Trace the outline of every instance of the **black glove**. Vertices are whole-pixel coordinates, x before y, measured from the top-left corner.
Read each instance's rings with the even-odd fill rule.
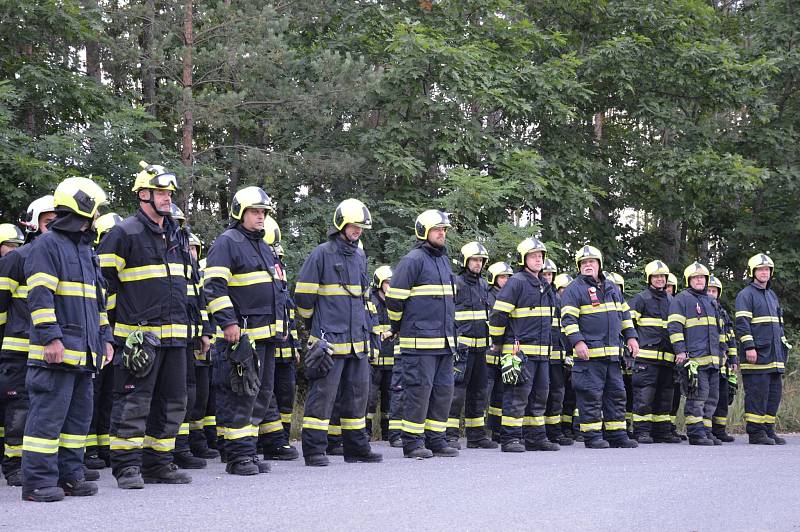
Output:
[[[254,342],[251,342],[247,334],[242,334],[238,343],[233,344],[229,344],[226,350],[227,357],[231,367],[230,372],[230,383],[231,389],[236,395],[252,397],[258,395],[261,383],[259,375],[260,365],[255,350]]]
[[[459,384],[463,382],[465,378],[466,369],[469,356],[469,348],[461,346],[453,352],[453,365],[454,383]]]
[[[734,370],[728,369],[729,373],[727,378],[728,386],[728,405],[734,404],[733,403],[738,390],[738,376],[732,371]]]
[[[333,366],[333,348],[323,339],[321,339],[310,345],[305,357],[306,377],[310,379],[315,379],[324,378]]]
[[[123,348],[122,359],[123,366],[136,378],[144,378],[149,374],[155,364],[156,356],[156,349],[161,346],[159,338],[150,332],[144,332],[140,330],[136,330],[128,335]]]

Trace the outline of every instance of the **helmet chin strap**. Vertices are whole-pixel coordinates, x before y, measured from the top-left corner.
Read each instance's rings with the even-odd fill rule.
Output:
[[[150,194],[148,200],[140,200],[151,205],[157,214],[163,217],[167,217],[171,215],[171,212],[169,208],[165,211],[159,210],[156,205],[154,200],[154,196],[153,189],[148,189]]]

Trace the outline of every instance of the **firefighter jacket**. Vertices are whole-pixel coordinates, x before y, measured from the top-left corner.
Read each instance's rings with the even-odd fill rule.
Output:
[[[727,349],[725,360],[720,369],[722,375],[728,375],[728,369],[734,365],[739,364],[737,347],[734,327],[734,323],[730,315],[724,307],[722,307],[718,300],[713,301],[718,308],[723,326],[723,332]]]
[[[0,353],[0,359],[12,358],[25,359],[28,353],[31,318],[27,303],[28,286],[24,270],[24,264],[32,248],[32,242],[13,250],[0,260],[0,320],[3,321],[2,346]]]
[[[674,297],[664,290],[648,287],[632,298],[629,303],[631,317],[638,333],[640,348],[637,359],[662,365],[674,365],[675,357],[669,338],[667,327],[670,303]]]
[[[618,360],[622,346],[621,337],[626,340],[638,337],[627,307],[617,287],[610,281],[601,276],[596,282],[592,276],[578,275],[562,294],[561,321],[564,332],[573,348],[580,341],[586,342],[590,358],[607,358]]]
[[[328,241],[317,246],[305,261],[298,275],[295,291],[295,299],[298,314],[307,322],[311,343],[322,337],[332,346],[335,356],[349,356],[353,353],[358,359],[368,355],[373,321],[368,308],[368,285],[366,256],[358,246],[343,239],[338,232],[329,234]]]
[[[204,290],[202,285],[203,281],[203,273],[198,262],[189,255],[188,259],[190,266],[190,278],[187,284],[187,296],[188,304],[187,311],[190,323],[189,337],[194,349],[195,360],[198,365],[208,365],[210,362],[208,352],[201,354],[199,337],[205,336],[211,339],[214,335],[214,333],[206,307],[206,300]]]
[[[371,363],[376,366],[381,366],[388,367],[393,366],[395,354],[400,349],[395,337],[391,337],[384,340],[380,339],[381,334],[391,332],[391,327],[385,298],[379,295],[380,289],[374,288],[370,290],[370,310],[373,314],[373,329],[372,329],[375,346],[373,350],[373,359]]]
[[[479,275],[466,270],[455,278],[456,293],[455,298],[455,321],[457,332],[457,345],[472,348],[485,348],[489,346],[488,316],[489,310],[488,304],[489,286],[485,279]]]
[[[552,320],[552,328],[551,332],[552,346],[550,354],[550,364],[563,364],[565,357],[565,349],[562,340],[562,336],[561,313],[560,309],[561,305],[561,297],[555,290],[552,284],[549,287],[553,295],[554,301],[554,314]]]
[[[456,334],[454,292],[454,278],[448,261],[446,247],[438,248],[425,241],[419,241],[414,247],[400,262],[395,270],[386,300],[393,331],[400,334],[400,348],[403,355],[433,355],[452,354],[456,348],[455,338]]]
[[[188,285],[191,274],[190,266],[185,259],[189,249],[180,249],[178,229],[170,217],[163,217],[163,227],[154,222],[141,209],[134,215],[127,218],[111,229],[103,238],[97,248],[103,273],[108,285],[108,307],[113,311],[114,333],[115,343],[122,345],[129,334],[137,330],[148,331],[159,337],[162,346],[185,346],[189,337],[188,298]]]
[[[64,347],[64,360],[58,366],[66,369],[96,372],[100,370],[102,360],[105,355],[105,343],[112,340],[105,309],[100,263],[92,247],[94,232],[63,232],[54,228],[35,239],[25,263],[24,268],[27,279],[28,293],[27,302],[31,317],[30,346],[27,365],[51,367],[44,359],[44,347],[55,339],[60,339]]]
[[[492,285],[487,298],[487,305],[491,314],[491,309],[493,309],[496,301],[497,295],[500,291],[500,288],[495,285]],[[491,349],[487,349],[485,357],[486,357],[486,363],[492,365],[499,366],[500,356],[500,351],[492,351]],[[491,342],[491,335],[490,340]]]
[[[784,327],[782,310],[776,295],[769,286],[762,288],[753,282],[741,290],[736,296],[735,333],[742,351],[742,359],[740,368],[743,373],[768,372],[784,373],[788,354],[788,347]],[[757,353],[757,360],[755,364],[748,363],[744,357],[744,352],[750,349],[755,349]]]
[[[717,307],[705,291],[697,291],[688,287],[675,296],[671,301],[668,322],[669,339],[672,344],[676,354],[685,352],[688,358],[695,360],[700,367],[712,367],[716,368],[720,367],[722,353],[726,353],[727,349],[721,318]]]
[[[523,270],[513,275],[506,283],[497,296],[490,318],[490,330],[493,346],[502,345],[502,354],[512,353],[516,345],[530,360],[548,360],[557,338],[553,337],[553,320],[556,316],[555,309],[556,301],[555,294],[549,285],[540,277]]]
[[[217,237],[209,251],[204,274],[204,288],[207,301],[207,309],[221,329],[238,323],[242,334],[247,334],[251,340],[284,339],[286,335],[286,322],[288,318],[285,300],[286,295],[273,252],[263,240],[263,231],[249,231],[237,223]]]

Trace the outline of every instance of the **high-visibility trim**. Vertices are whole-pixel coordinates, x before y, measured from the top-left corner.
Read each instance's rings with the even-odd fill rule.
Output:
[[[69,365],[85,365],[87,353],[85,352],[69,349],[64,349],[63,358],[63,363]],[[32,344],[31,343],[28,356],[29,360],[35,360],[44,361],[44,346]],[[94,359],[95,354],[91,353]]]
[[[187,435],[188,437],[190,430],[190,423],[186,422],[185,422],[180,425],[178,432],[178,435],[181,436]]]
[[[741,318],[739,317],[747,318],[751,318],[753,317],[753,313],[749,311],[740,310],[735,312],[735,318]]]
[[[496,326],[490,325],[489,328],[489,334],[492,336],[499,337],[504,335],[505,333],[506,327],[504,326]]]
[[[561,307],[561,312],[562,318],[566,315],[570,315],[576,317],[576,318],[580,316],[580,310],[578,307],[566,305]]]
[[[621,327],[622,330],[633,328],[634,328],[633,321],[629,319],[625,319],[627,320],[622,320]]]
[[[472,348],[479,348],[486,347],[490,344],[488,338],[476,338],[464,336],[458,336],[458,343],[465,346]]]
[[[691,357],[690,359],[698,364],[698,366],[704,366],[712,364],[719,364],[720,360],[719,356],[713,355],[703,355],[696,357]]]
[[[400,337],[400,341],[399,343],[401,348],[416,349],[444,349],[447,340],[450,346],[455,345],[454,338],[424,338],[404,337]]]
[[[369,349],[368,340],[364,340],[359,342],[348,342],[338,343],[328,342],[328,344],[333,350],[333,355],[348,355],[352,352],[359,353],[368,353]],[[309,341],[312,345],[320,339],[312,335],[309,337]]]
[[[59,283],[59,279],[52,275],[42,272],[38,272],[27,278],[27,286],[30,291],[31,290],[36,287],[41,286],[46,288],[55,293]]]
[[[227,308],[233,308],[233,304],[228,295],[224,295],[219,297],[212,300],[207,304],[207,310],[213,314]]]
[[[342,430],[361,430],[366,428],[366,421],[364,417],[358,418],[342,418],[340,419]]]
[[[252,272],[237,274],[233,274],[228,281],[228,287],[237,287],[252,286],[260,284],[270,283],[274,282],[272,276],[266,271],[256,271]]]
[[[703,421],[703,423],[704,427],[709,428],[713,427],[712,426],[712,421],[713,420],[704,418]]]
[[[745,363],[739,364],[739,369],[746,371],[762,371],[770,369],[786,369],[786,362],[769,362],[766,364],[755,364]]]
[[[548,425],[553,425],[560,424],[561,420],[561,415],[555,415],[551,416],[545,416],[545,424]]]
[[[387,310],[388,316],[390,320],[395,321],[400,321],[402,318],[403,313],[404,312],[400,311]]]
[[[142,443],[142,447],[162,452],[170,452],[174,450],[175,446],[175,437],[169,438],[157,438],[153,436],[145,435]]]
[[[672,416],[668,414],[653,414],[652,417],[652,421],[655,423],[662,423],[671,422],[672,420]]]
[[[681,314],[670,314],[668,317],[668,322],[676,322],[682,324],[680,325],[685,325],[686,323],[686,317]]]
[[[99,325],[102,326],[108,326],[109,324],[107,313],[103,311],[99,312]]]
[[[330,419],[322,419],[306,416],[304,416],[302,424],[302,429],[319,430],[326,431],[328,430]]]
[[[41,438],[25,435],[24,434],[22,448],[23,452],[33,452],[43,454],[54,454],[58,452],[59,443],[59,439],[51,439]]]
[[[0,277],[0,291],[5,290],[11,292],[13,292],[19,285],[17,281],[9,277]]]
[[[648,349],[640,349],[637,355],[637,358],[641,358],[647,360],[661,360],[669,362],[674,362],[676,356],[672,353]]]
[[[758,316],[751,319],[752,324],[775,323],[780,323],[780,318],[776,316]]]
[[[614,356],[618,356],[620,353],[620,347],[608,346],[603,346],[605,347],[591,348],[588,349],[590,359],[591,358],[598,358]]]
[[[715,416],[712,419],[713,423],[720,426],[726,426],[728,423],[727,417]]]
[[[503,415],[501,419],[501,425],[511,427],[523,427],[523,417],[515,417]]]
[[[669,338],[671,343],[684,342],[685,340],[684,334],[679,332],[680,333],[675,333],[670,335]]]
[[[169,276],[186,277],[186,270],[183,264],[175,263],[168,263],[167,265],[161,264],[155,264],[137,267],[122,269],[118,274],[120,282],[134,282],[157,278],[163,278]]]
[[[104,253],[99,255],[100,266],[106,268],[115,268],[118,272],[124,269],[126,263],[125,259],[115,254],[111,253]]]
[[[541,317],[552,317],[553,307],[545,306],[547,307],[516,307],[510,314],[511,318]]]
[[[484,426],[484,417],[477,417],[475,418],[465,418],[465,428],[479,428]]]
[[[748,342],[753,342],[754,339],[753,336],[748,334],[749,335],[742,335],[739,339],[739,341],[743,343]]]
[[[259,430],[257,426],[250,424],[240,428],[236,428],[226,427],[225,429],[224,438],[227,440],[234,440],[249,437],[258,437]]]
[[[497,299],[493,307],[493,310],[506,313],[511,313],[515,309],[515,305],[509,302],[504,301]]]
[[[625,420],[630,421],[632,421],[633,417],[633,413],[631,412],[626,412],[624,418],[625,416]]]
[[[3,325],[7,323],[7,312],[4,312],[0,313],[0,325]]]
[[[492,416],[496,416],[498,417],[502,416],[502,408],[493,406],[489,406],[487,410],[487,413]]]
[[[667,322],[661,318],[645,317],[639,317],[635,318],[638,326],[643,327],[650,327],[667,328]]]
[[[132,332],[139,330],[146,332],[151,332],[160,338],[187,338],[188,334],[188,326],[183,324],[169,324],[149,326],[130,325],[118,322],[114,326],[114,336],[121,337],[126,337]]]
[[[281,423],[284,424],[291,424],[293,415],[291,412],[285,413],[287,412],[282,412],[280,413],[281,419]]]
[[[98,434],[97,437],[98,445],[106,447],[110,445],[110,435],[108,434]]]
[[[560,349],[552,348],[551,352],[550,353],[550,360],[561,360],[563,353]]]
[[[518,347],[521,352],[528,356],[549,356],[551,348],[551,346],[547,345],[520,344],[517,346],[514,344],[503,344],[502,349],[502,354],[509,354],[513,353],[515,348]]]
[[[424,434],[425,428],[425,423],[418,423],[403,419],[401,423],[402,423],[402,430],[409,433],[414,434]]]
[[[555,328],[560,328],[561,325],[560,322],[559,318],[555,316],[554,315],[551,321],[551,326]]]
[[[26,299],[29,291],[29,287],[26,285],[20,285],[14,292],[12,297],[16,299]]]
[[[329,436],[342,436],[342,429],[341,425],[337,425],[329,424],[327,432]]]
[[[59,447],[65,448],[78,449],[84,448],[87,444],[87,435],[77,435],[73,434],[61,433],[59,436]]]
[[[210,279],[218,278],[222,279],[227,283],[231,280],[232,274],[229,268],[222,266],[210,266],[206,267],[203,273],[203,281],[204,285],[209,282]]]
[[[375,334],[380,334],[386,332],[390,332],[391,328],[389,324],[377,324],[373,326],[372,331]]]
[[[394,357],[390,357],[378,356],[373,363],[373,365],[378,366],[384,366],[393,365],[395,360],[395,358]]]
[[[653,415],[651,414],[647,414],[643,415],[641,414],[633,413],[633,414],[632,418],[633,422],[652,422],[653,420]]]
[[[282,431],[283,428],[281,419],[259,424],[258,429],[258,434],[267,434]]]
[[[443,432],[447,429],[447,424],[446,422],[429,419],[425,419],[425,430],[433,432]]]
[[[641,317],[641,313],[636,310],[632,309],[629,310],[632,320],[633,319],[639,321],[640,317]]]
[[[412,287],[410,293],[410,297],[429,296],[454,296],[453,288],[452,285],[434,285],[420,285]]]
[[[225,426],[216,425],[216,434],[218,438],[223,437],[227,430]]]
[[[82,297],[90,299],[96,299],[97,295],[97,286],[78,282],[59,281],[58,285],[55,291],[55,295],[63,296]]]
[[[544,416],[523,416],[523,426],[532,426],[536,427],[545,425],[545,420]]]
[[[190,431],[202,430],[203,429],[203,425],[202,420],[194,420],[189,423]]]
[[[116,308],[117,296],[116,292],[107,296],[106,305],[107,310],[112,310]]]
[[[584,423],[579,423],[579,430],[582,432],[598,431],[602,430],[603,423],[599,421],[598,422]]]
[[[563,326],[563,330],[564,334],[569,335],[567,336],[578,333],[580,329],[578,324],[571,324],[564,327]]]
[[[310,319],[313,315],[313,309],[308,309],[301,307],[297,306],[297,312],[302,318],[306,319]]]
[[[757,414],[751,413],[746,412],[744,416],[745,421],[749,423],[766,423],[766,416]]]
[[[499,363],[500,357],[499,355],[491,354],[494,352],[488,351],[485,355],[485,359],[487,364],[494,365],[498,365]]]
[[[685,326],[687,328],[702,326],[716,326],[717,324],[716,318],[711,316],[703,316],[705,317],[691,318],[686,319]]]
[[[41,308],[43,309],[34,310],[31,314],[31,321],[34,326],[40,325],[48,323],[54,323],[57,321],[54,308]]]
[[[125,438],[121,438],[116,436],[111,436],[110,443],[110,450],[133,450],[138,449],[142,447],[144,438],[142,437]]]
[[[404,300],[410,297],[411,294],[411,290],[398,288],[391,286],[387,292],[386,297],[398,300]]]
[[[486,310],[461,310],[455,312],[455,320],[458,321],[473,321],[471,320],[485,321],[489,318]]]
[[[98,446],[98,438],[97,434],[87,434],[85,438],[85,443],[86,447]]]
[[[460,427],[460,422],[459,418],[448,418],[447,423],[447,428],[449,429],[453,428],[455,429],[459,429]]]
[[[13,445],[5,444],[4,451],[4,456],[10,458],[17,458],[22,456],[23,449],[23,445]]]
[[[623,421],[605,421],[603,424],[605,431],[616,430],[626,430],[626,423],[623,419]]]
[[[325,296],[323,297],[334,296],[359,297],[362,295],[362,287],[359,285],[347,285],[343,286],[339,284],[322,284],[317,285],[316,292],[319,296]],[[307,285],[311,283],[303,283]]]
[[[764,416],[765,422],[767,424],[774,424],[776,421],[776,417],[771,415],[768,415],[768,414]]]
[[[573,421],[573,416],[569,414],[562,414],[561,417],[561,422],[563,423],[567,423],[571,424]]]
[[[215,416],[207,416],[203,418],[203,427],[216,425],[216,420]]]
[[[620,312],[623,310],[621,304],[614,302],[606,302],[596,306],[590,305],[580,305],[580,315],[591,314],[613,312]]]
[[[698,424],[703,422],[703,418],[698,416],[689,415],[685,417],[685,421],[687,425],[694,424]]]
[[[388,425],[389,430],[403,430],[403,425],[402,420],[398,419],[390,419],[389,422],[389,427]]]

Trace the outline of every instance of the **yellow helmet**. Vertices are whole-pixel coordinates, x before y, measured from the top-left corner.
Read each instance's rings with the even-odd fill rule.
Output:
[[[337,207],[333,216],[333,225],[339,232],[348,224],[353,224],[364,229],[372,229],[372,221],[370,212],[363,202],[353,198],[349,198],[341,202]]]
[[[549,258],[544,260],[543,269],[542,267],[542,272],[550,272],[554,274],[556,274],[558,271],[557,265]]]
[[[748,262],[748,272],[750,277],[754,277],[754,270],[759,267],[766,266],[770,267],[771,273],[774,272],[774,262],[768,255],[761,253],[751,256]]]
[[[558,274],[554,279],[554,285],[556,290],[562,289],[567,287],[573,280],[572,276],[566,273]]]
[[[489,258],[488,251],[483,244],[475,241],[466,244],[461,248],[462,262],[461,266],[466,268],[469,258],[476,257],[483,259],[482,263],[485,265]]]
[[[230,215],[236,220],[241,220],[245,210],[249,208],[257,209],[274,210],[274,205],[271,199],[261,187],[251,186],[241,189],[235,193],[231,206]]]
[[[393,271],[390,266],[386,265],[382,265],[376,269],[373,275],[373,285],[376,289],[382,287],[382,283],[390,279],[393,275]]]
[[[199,237],[192,232],[188,232],[188,246],[197,246],[197,256],[199,260],[203,248],[203,244]]]
[[[514,274],[512,267],[506,262],[495,262],[488,267],[488,283],[493,286],[498,276],[502,275],[506,275],[510,276]]]
[[[52,212],[55,210],[54,203],[54,195],[46,195],[31,202],[27,208],[26,215],[22,222],[25,227],[27,232],[31,233],[39,231],[39,218],[41,214]]]
[[[418,215],[415,221],[415,234],[418,240],[427,240],[429,230],[436,227],[443,228],[448,228],[452,226],[449,218],[449,214],[435,209],[429,209]]]
[[[676,288],[677,288],[678,283],[677,278],[673,273],[669,273],[668,275],[667,282],[667,286],[672,286]]]
[[[273,246],[281,242],[281,231],[276,221],[271,216],[267,215],[264,222],[264,228],[265,234],[263,239],[268,245]]]
[[[710,276],[710,272],[706,266],[696,261],[692,264],[691,264],[685,268],[684,273],[685,282],[687,287],[689,286],[689,279],[694,276],[705,276],[707,281]]]
[[[708,286],[710,287],[714,287],[718,288],[720,296],[722,292],[722,284],[718,277],[712,274],[709,278],[708,282]]]
[[[534,237],[527,237],[518,244],[517,249],[519,256],[519,264],[523,266],[525,265],[525,258],[527,254],[538,251],[542,252],[542,259],[545,260],[547,255],[547,250],[545,245],[541,241]]]
[[[57,210],[66,210],[87,218],[93,219],[97,213],[98,209],[107,202],[107,197],[102,188],[90,179],[83,177],[72,177],[64,180],[57,187],[54,194],[54,208]]]
[[[616,285],[618,285],[624,293],[625,279],[620,274],[613,272],[604,272],[605,277]]]
[[[650,284],[650,277],[654,275],[662,275],[669,276],[670,274],[669,268],[666,264],[659,260],[655,260],[648,263],[645,267],[645,277],[646,283]]]
[[[0,224],[0,244],[11,244],[22,245],[25,239],[25,235],[17,225],[9,223]]]
[[[97,234],[95,241],[95,245],[98,245],[103,236],[109,232],[112,228],[123,220],[122,217],[115,213],[107,213],[97,218],[94,224],[94,227]]]
[[[162,165],[153,165],[149,164],[144,161],[140,161],[139,165],[142,169],[136,176],[132,191],[135,192],[142,189],[158,189],[163,190],[176,191],[178,187],[177,179],[174,173],[168,172]]]
[[[601,270],[603,266],[603,259],[602,254],[599,249],[593,246],[589,245],[583,245],[577,252],[575,256],[576,265],[580,271],[580,265],[583,260],[590,259],[598,259]]]

